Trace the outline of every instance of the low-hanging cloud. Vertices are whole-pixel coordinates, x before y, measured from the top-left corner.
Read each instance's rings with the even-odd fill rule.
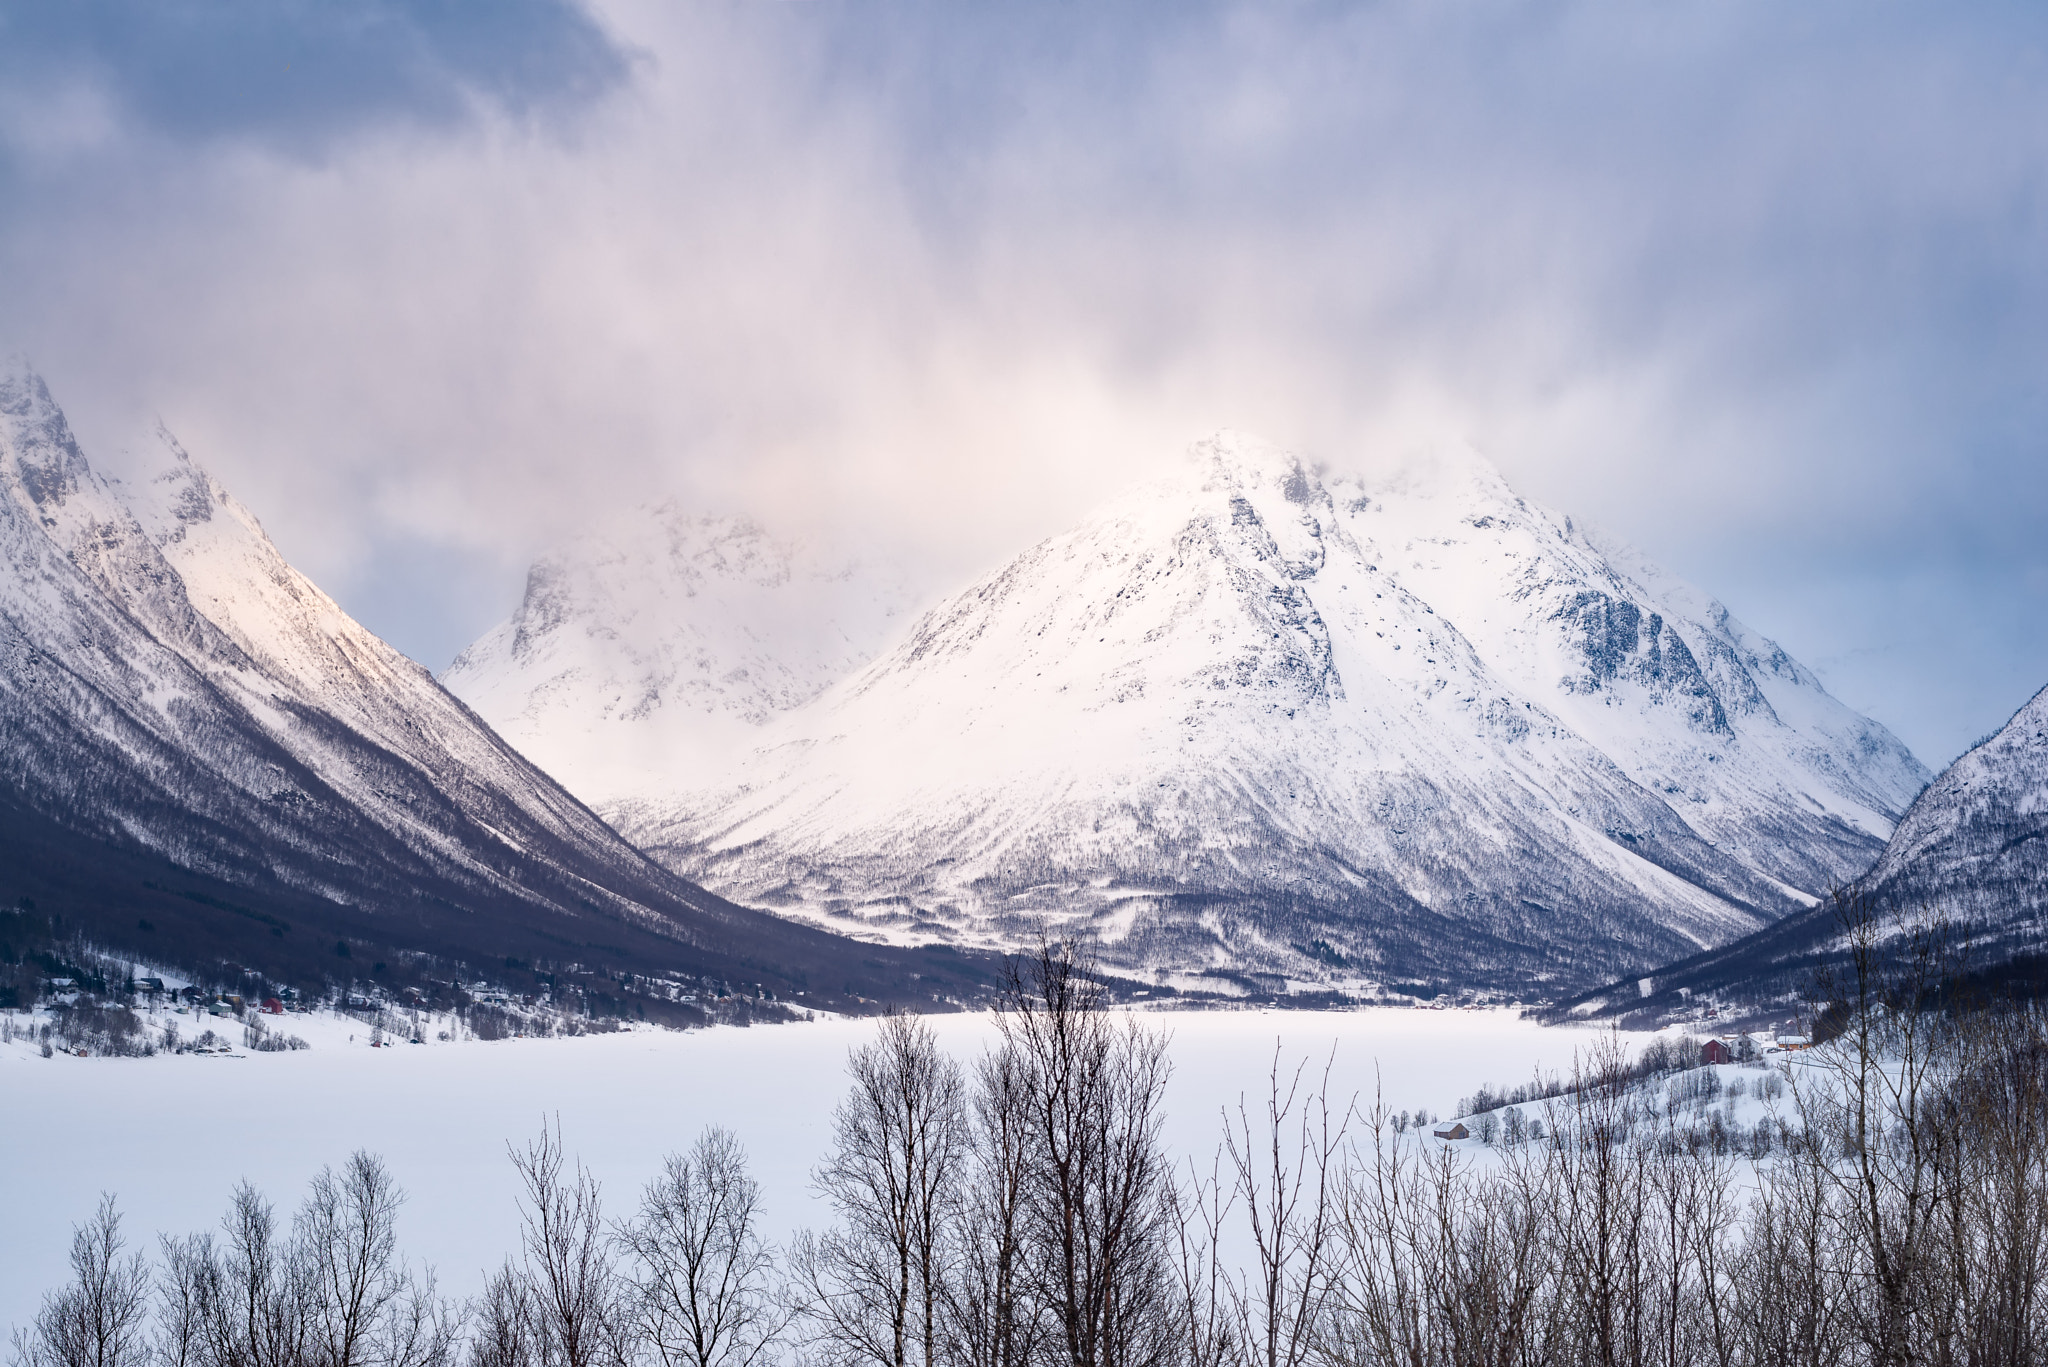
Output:
[[[157,412],[257,510],[287,550],[377,628],[436,667],[506,607],[532,550],[621,504],[671,494],[912,560],[936,582],[1004,557],[1222,424],[1250,428],[1344,464],[1450,439],[1478,444],[1529,493],[1608,525],[1723,597],[1939,763],[2048,679],[2043,367],[2048,358],[2046,18],[2020,6],[1944,12],[1834,4],[1230,4],[1078,8],[815,1],[478,8],[445,34],[395,4],[334,56],[310,95],[277,78],[202,96],[94,46],[91,25],[13,49],[0,104],[0,340],[31,352],[97,444],[116,447]],[[247,51],[269,61],[333,19],[288,7]],[[229,87],[240,26],[180,31]]]

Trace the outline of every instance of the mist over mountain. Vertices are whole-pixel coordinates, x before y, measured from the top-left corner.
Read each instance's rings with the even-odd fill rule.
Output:
[[[43,381],[17,361],[0,372],[0,813],[0,895],[27,899],[106,941],[174,963],[221,952],[292,975],[366,972],[369,965],[335,962],[351,938],[391,956],[428,953],[466,962],[548,959],[616,970],[691,972],[791,989],[812,974],[822,994],[892,991],[910,978],[906,962],[731,905],[657,867],[504,741],[420,667],[371,634],[283,559],[253,516],[160,428],[136,478],[118,482],[93,469]]]
[[[1479,457],[1454,451],[1370,478],[1322,467],[1238,433],[1199,444],[1176,477],[1136,490],[917,614],[902,580],[874,562],[826,557],[748,521],[647,507],[535,564],[520,611],[464,653],[443,684],[362,627],[280,555],[255,518],[161,428],[124,481],[93,469],[42,381],[19,365],[0,378],[0,639],[10,896],[43,896],[128,941],[167,916],[184,943],[308,964],[338,938],[455,958],[593,960],[878,996],[977,980],[956,949],[1008,949],[1061,929],[1093,936],[1112,967],[1182,987],[1478,989],[1549,996],[1741,940],[1870,869],[1907,806],[1912,870],[2008,863],[2015,888],[2032,876],[2031,798],[1975,799],[2027,766],[2025,745],[1986,744],[1968,781],[1920,794],[1927,773],[1884,728],[1841,705],[1790,655],[1636,553],[1521,498]]]
[[[1014,946],[1050,926],[1086,929],[1114,962],[1187,986],[1248,974],[1339,986],[1460,984],[1531,993],[1663,962],[1765,926],[1868,867],[1928,775],[1884,728],[1838,703],[1786,652],[1644,560],[1517,496],[1481,458],[1456,453],[1374,480],[1316,468],[1254,439],[1229,433],[1197,447],[1179,477],[1128,495],[930,608],[869,660],[799,707],[757,710],[752,746],[704,777],[646,764],[630,786],[612,773],[602,811],[669,868],[738,899],[889,941]],[[468,652],[449,683],[533,750],[597,724],[589,706],[545,724],[554,697],[496,685],[517,675],[504,627]],[[736,640],[710,592],[675,602],[685,616],[656,626],[581,597],[585,616],[547,617],[543,634],[570,641]],[[812,627],[697,662],[695,678],[757,678],[762,659],[818,662],[822,635]]]
[[[913,601],[898,577],[882,564],[824,557],[806,546],[779,539],[745,517],[693,515],[673,502],[633,510],[533,564],[518,611],[459,656],[441,678],[530,758],[591,803],[639,796],[654,774],[675,785],[695,784],[745,751],[769,719],[803,705],[870,658],[906,623]]]

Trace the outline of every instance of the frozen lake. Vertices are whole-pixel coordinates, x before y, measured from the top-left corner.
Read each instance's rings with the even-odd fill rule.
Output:
[[[382,1154],[410,1196],[399,1226],[405,1253],[434,1264],[446,1293],[466,1298],[516,1241],[515,1179],[505,1148],[536,1135],[545,1115],[559,1115],[566,1145],[603,1181],[608,1213],[625,1216],[667,1152],[687,1146],[707,1123],[727,1126],[747,1145],[775,1237],[826,1218],[808,1190],[808,1172],[820,1155],[848,1049],[872,1036],[871,1022],[834,1021],[784,1026],[371,1049],[336,1022],[308,1030],[289,1025],[315,1041],[312,1051],[231,1058],[43,1059],[21,1044],[0,1047],[0,1207],[0,1334],[31,1316],[42,1292],[60,1280],[70,1225],[88,1215],[100,1191],[116,1192],[131,1236],[211,1228],[236,1181],[246,1177],[289,1211],[314,1172],[360,1147]],[[1336,1013],[1270,1011],[1165,1013],[1148,1017],[1171,1032],[1174,1069],[1166,1137],[1178,1158],[1210,1155],[1220,1135],[1219,1108],[1262,1090],[1277,1042],[1291,1061],[1310,1056],[1315,1071],[1335,1047],[1332,1095],[1371,1097],[1377,1081],[1393,1108],[1447,1113],[1482,1083],[1515,1084],[1539,1070],[1563,1072],[1594,1037],[1589,1031],[1532,1026],[1510,1013],[1379,1009]],[[931,1017],[945,1045],[963,1061],[980,1052],[993,1033],[984,1016]]]

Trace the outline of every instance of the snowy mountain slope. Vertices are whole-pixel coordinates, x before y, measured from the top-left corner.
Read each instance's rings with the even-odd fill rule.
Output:
[[[1858,886],[1884,903],[1938,908],[1974,924],[1982,934],[2038,947],[2048,938],[2042,919],[2048,911],[2048,688],[2025,704],[2005,726],[1958,759],[1930,785],[1902,818],[1882,858]]]
[[[1925,774],[1897,741],[1829,699],[1810,676],[1721,614],[1697,619],[1675,585],[1637,581],[1560,518],[1524,504],[1478,461],[1383,484],[1317,476],[1283,453],[1232,434],[1198,447],[1186,476],[1123,500],[933,608],[884,655],[769,731],[727,781],[611,808],[620,829],[680,872],[750,900],[896,938],[945,933],[973,943],[1015,943],[1049,919],[1093,925],[1120,961],[1170,972],[1255,970],[1317,977],[1529,985],[1531,975],[1585,981],[1740,936],[1866,867]]]
[[[0,373],[0,810],[9,830],[0,883],[51,879],[53,864],[109,907],[120,903],[95,866],[140,870],[148,861],[243,892],[232,905],[215,890],[192,894],[285,937],[285,920],[246,905],[270,896],[288,900],[303,937],[308,917],[366,925],[390,947],[499,957],[513,952],[699,968],[789,982],[788,970],[808,966],[869,981],[873,954],[725,903],[652,864],[491,732],[425,672],[364,630],[285,562],[251,516],[171,442],[151,479],[120,486],[93,471],[42,381],[18,364]]]
[[[1368,491],[1356,481],[1336,481],[1335,498],[1349,501],[1351,531],[1376,546],[1389,573],[1459,624],[1498,674],[1524,695],[1539,698],[1639,782],[1669,802],[1704,839],[1739,851],[1744,862],[1773,879],[1810,892],[1827,889],[1859,869],[1927,779],[1927,772],[1885,728],[1843,706],[1775,643],[1749,630],[1717,602],[1665,573],[1628,546],[1597,537],[1515,495],[1490,464],[1468,456],[1441,459],[1426,471]]]
[[[1850,925],[1869,917],[1880,956],[1913,952],[1915,934],[1940,921],[1962,952],[1957,967],[1988,993],[2048,994],[2048,689],[2031,699],[2005,726],[1958,759],[1922,792],[1900,820],[1880,859],[1839,896],[1741,940],[1657,969],[1646,991],[1638,981],[1598,989],[1565,1008],[1651,1025],[1694,1014],[1701,1000],[1767,1014],[1807,1000],[1819,970],[1849,973]]]
[[[745,519],[694,517],[672,503],[638,510],[534,563],[518,613],[469,647],[441,680],[525,754],[580,796],[593,803],[637,794],[652,784],[688,786],[745,750],[766,720],[801,705],[869,659],[906,618],[909,596],[892,576],[871,566],[830,561],[769,535]]]

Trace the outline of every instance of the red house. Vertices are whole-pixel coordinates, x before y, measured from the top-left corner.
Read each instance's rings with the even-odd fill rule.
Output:
[[[263,1013],[277,1015],[283,1014],[284,1008],[280,999],[276,997],[269,997],[263,1001],[260,1008]]]
[[[1708,1065],[1729,1064],[1735,1061],[1734,1050],[1726,1043],[1718,1039],[1707,1041],[1702,1050],[1703,1063]]]

